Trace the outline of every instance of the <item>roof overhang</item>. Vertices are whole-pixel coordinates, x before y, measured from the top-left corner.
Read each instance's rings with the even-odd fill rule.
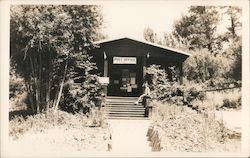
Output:
[[[144,44],[150,46],[155,47],[166,50],[166,51],[170,51],[183,55],[188,56],[188,57],[192,55],[192,54],[179,50],[165,46],[161,45],[146,41],[147,40],[139,40],[131,38],[126,37],[123,37],[119,38],[107,39],[94,42],[94,44],[97,44],[98,45],[112,42],[125,39],[130,40]]]

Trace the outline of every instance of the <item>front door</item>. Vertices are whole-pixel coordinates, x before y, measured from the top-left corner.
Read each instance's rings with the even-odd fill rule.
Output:
[[[142,91],[142,75],[143,77],[142,70],[142,65],[140,65],[140,62],[136,64],[112,64],[109,69],[109,73],[110,81],[108,88],[108,95],[113,96],[137,96],[141,95]]]

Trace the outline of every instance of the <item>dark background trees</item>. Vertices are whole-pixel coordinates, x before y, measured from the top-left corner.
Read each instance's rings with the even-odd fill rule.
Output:
[[[187,14],[182,15],[181,18],[176,20],[173,25],[172,32],[169,33],[165,32],[162,40],[157,36],[151,28],[145,28],[144,35],[145,40],[190,52],[194,55],[187,59],[184,65],[184,75],[188,81],[193,81],[197,83],[203,83],[207,81],[207,83],[241,81],[242,64],[242,44],[241,39],[242,23],[241,19],[242,9],[235,6],[224,6],[220,7],[214,6],[191,6],[188,10]],[[222,25],[226,26],[222,31],[217,29]]]
[[[39,112],[51,108],[58,109],[63,90],[65,83],[76,78],[82,77],[82,81],[78,87],[79,92],[73,95],[74,100],[79,100],[78,97],[83,98],[90,101],[93,97],[93,92],[99,91],[98,84],[93,85],[91,83],[96,81],[96,76],[90,74],[96,68],[95,64],[90,62],[91,57],[87,54],[87,50],[93,47],[93,41],[97,40],[99,37],[103,19],[102,18],[101,9],[99,6],[91,5],[86,5],[82,6],[78,5],[15,5],[11,6],[10,31],[10,41],[11,51],[10,55],[11,61],[11,65],[24,80],[25,88],[28,94],[29,104],[34,112]],[[88,87],[90,92],[83,91],[83,87],[79,89],[80,86],[85,87],[87,85],[92,85],[92,87]],[[87,102],[86,100],[82,105],[82,106],[86,106]],[[76,86],[74,82],[72,84]]]

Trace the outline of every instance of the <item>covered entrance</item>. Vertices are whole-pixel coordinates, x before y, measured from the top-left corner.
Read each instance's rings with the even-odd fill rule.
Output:
[[[112,56],[113,60],[111,60],[110,59],[108,71],[109,69],[109,80],[108,91],[108,95],[113,96],[137,96],[141,95],[142,91],[143,74],[142,71],[143,69],[141,59],[138,57],[113,57]]]
[[[103,79],[103,83],[102,83],[105,87],[105,93],[109,96],[119,96],[136,97],[141,95],[143,91],[142,85],[145,79],[146,71],[147,67],[152,64],[159,65],[167,71],[174,68],[178,75],[178,81],[181,85],[183,75],[182,66],[183,62],[190,56],[190,54],[182,51],[163,46],[148,42],[125,37],[125,38],[112,39],[95,42],[97,46],[95,49],[89,51],[90,55],[93,56],[93,61],[98,68],[96,74]],[[171,78],[171,74],[170,72],[168,77]]]

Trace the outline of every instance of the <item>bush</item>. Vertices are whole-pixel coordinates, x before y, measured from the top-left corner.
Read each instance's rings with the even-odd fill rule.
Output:
[[[231,100],[227,98],[223,99],[223,103],[221,107],[219,108],[228,108],[237,109],[241,108],[241,97],[240,97],[237,99]]]
[[[188,85],[184,85],[183,88],[184,96],[184,100],[185,104],[188,104],[189,105],[193,103],[193,101],[198,100],[202,101],[204,100],[206,96],[205,97],[205,92],[203,90],[203,86],[202,86],[198,84],[192,84]]]
[[[59,110],[56,111],[50,110],[46,112],[40,113],[36,115],[27,116],[27,118],[20,116],[13,118],[9,123],[10,130],[9,132],[10,136],[11,136],[16,139],[23,135],[24,133],[30,130],[37,132],[43,131],[43,130],[51,128],[58,126],[64,126],[81,128],[82,127],[99,127],[104,125],[103,111],[96,109],[91,112],[90,114],[86,115],[85,115],[81,113],[71,114],[70,113]]]
[[[158,132],[161,139],[160,146],[163,147],[163,151],[177,151],[181,152],[182,151],[195,152],[218,151],[225,150],[224,146],[229,139],[229,134],[231,131],[225,127],[225,125],[220,121],[218,121],[211,117],[208,117],[207,114],[197,114],[196,112],[187,110],[187,108],[166,103],[156,102],[151,102],[155,108],[152,114],[153,126]]]
[[[14,66],[11,66],[10,71],[9,88],[9,92],[10,106],[11,110],[20,110],[30,108],[26,105],[30,104],[28,102],[28,94],[25,87],[24,79],[15,72]]]
[[[70,80],[65,84],[63,92],[63,98],[60,105],[61,109],[70,112],[74,113],[80,111],[85,114],[90,112],[91,108],[96,107],[100,107],[103,100],[102,96],[103,90],[95,75],[88,75],[85,81],[81,83],[76,83],[72,80]]]
[[[240,64],[233,62],[235,61],[227,57],[223,56],[223,54],[217,54],[216,56],[207,50],[206,49],[202,49],[193,53],[193,55],[188,58],[184,63],[184,68],[183,66],[184,74],[184,75],[188,81],[192,81],[192,82],[204,84],[207,86],[206,88],[222,87],[223,89],[224,83],[235,82],[236,77],[231,77],[233,76],[231,70],[232,72],[233,66],[234,67]],[[238,72],[239,75],[242,72]]]
[[[177,82],[170,82],[168,79],[166,71],[163,69],[161,69],[159,65],[151,65],[147,70],[148,78],[151,91],[151,98],[157,100],[164,102],[169,102],[173,104],[186,104],[190,105],[195,100],[204,100],[205,98],[205,94],[203,91],[204,85],[192,83],[191,84],[181,85]],[[173,74],[174,77],[177,74]],[[174,73],[174,72],[175,71],[171,72]]]
[[[148,81],[151,91],[151,98],[154,99],[164,101],[168,101],[172,98],[171,97],[178,95],[181,95],[179,90],[181,86],[176,82],[170,82],[168,78],[168,76],[166,70],[161,68],[160,65],[154,65],[154,64],[147,68],[147,78],[146,80]],[[174,76],[175,76],[175,74],[171,74]]]

